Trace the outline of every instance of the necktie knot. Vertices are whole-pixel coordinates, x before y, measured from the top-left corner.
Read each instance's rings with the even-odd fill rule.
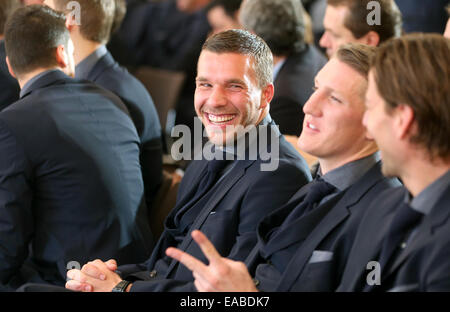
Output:
[[[403,234],[406,230],[410,229],[416,225],[420,220],[423,216],[423,214],[411,208],[410,204],[403,203],[396,214],[394,218],[390,227],[390,235],[394,235]]]
[[[336,190],[336,188],[332,185],[321,178],[316,179],[318,180],[313,181],[311,186],[308,191],[307,195],[305,197],[304,202],[306,202],[310,204],[310,205],[318,203],[322,199]]]
[[[333,186],[320,178],[312,182],[311,182],[306,195],[301,202],[296,206],[283,223],[286,226],[290,226],[294,222],[300,218],[305,214],[311,211],[320,203],[323,198],[332,193],[337,189]]]

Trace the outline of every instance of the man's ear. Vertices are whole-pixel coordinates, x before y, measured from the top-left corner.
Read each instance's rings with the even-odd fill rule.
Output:
[[[12,77],[16,78],[17,80],[17,78],[10,64],[10,62],[8,56],[6,58],[6,62],[8,69],[8,70]]]
[[[260,108],[264,108],[268,106],[272,100],[274,95],[274,85],[272,84],[268,84],[262,91],[261,103]]]
[[[378,33],[374,31],[369,31],[368,33],[359,39],[358,38],[358,42],[371,46],[378,46],[378,45],[380,42],[380,37]]]
[[[68,29],[70,33],[74,30],[75,26],[78,26],[74,23],[73,18],[74,17],[70,14],[66,14],[66,18],[65,25],[67,29]]]
[[[65,68],[67,67],[69,62],[68,59],[67,53],[66,53],[64,45],[58,45],[56,49],[56,59],[58,64],[60,68]]]
[[[414,111],[409,105],[401,104],[396,107],[394,112],[396,120],[395,123],[395,129],[396,134],[399,139],[404,139],[408,136],[413,135],[414,128],[414,124],[415,116]]]

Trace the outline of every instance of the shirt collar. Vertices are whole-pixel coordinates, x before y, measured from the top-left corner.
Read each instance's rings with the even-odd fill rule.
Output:
[[[355,183],[366,173],[379,161],[380,161],[381,157],[379,152],[376,152],[368,156],[354,161],[353,161],[335,169],[329,172],[322,176],[321,171],[319,166],[318,175],[322,177],[325,181],[331,184],[341,191],[342,191],[349,187]]]
[[[78,78],[83,79],[87,79],[88,76],[96,64],[103,56],[107,54],[108,50],[107,49],[104,45],[102,45],[92,53],[85,58],[76,66],[75,71],[75,77]]]
[[[413,199],[409,192],[406,192],[405,198],[405,202],[410,204],[411,208],[426,215],[428,215],[436,203],[440,198],[443,192],[447,189],[450,184],[450,169],[448,171],[427,187],[422,191],[415,197]]]
[[[51,70],[47,70],[33,77],[29,80],[27,82],[23,87],[21,90],[19,95],[20,97],[21,98],[28,93],[31,86],[38,80],[43,77],[52,72],[57,71],[56,69],[49,69]]]

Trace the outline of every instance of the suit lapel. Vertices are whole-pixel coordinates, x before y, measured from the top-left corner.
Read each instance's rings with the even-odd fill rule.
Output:
[[[292,197],[287,204],[276,210],[264,218],[257,227],[258,240],[259,240],[263,247],[267,242],[269,232],[275,227],[281,226],[284,220],[295,207],[302,202],[308,191],[311,185],[308,183],[295,193]]]
[[[295,252],[282,277],[278,286],[277,291],[288,291],[292,286],[292,285],[302,273],[308,262],[312,253],[324,238],[339,224],[349,215],[348,206],[344,204],[333,207],[335,200],[331,199],[329,205],[328,213],[319,224],[314,227],[307,237],[304,244]],[[325,223],[325,227],[320,226]]]
[[[191,178],[188,180],[182,181],[183,189],[180,189],[178,194],[179,198],[177,200],[175,208],[171,211],[176,211],[183,206],[192,198],[196,191],[198,186],[200,183],[202,176],[206,174],[207,166],[208,163],[205,161],[199,161],[197,162],[195,161],[190,165],[194,167],[187,170],[193,173],[185,175],[187,179],[189,177]]]
[[[327,214],[330,210],[335,200],[333,199],[318,207],[310,212],[302,216],[291,224],[289,227],[277,232],[271,236],[269,241],[262,249],[262,254],[266,259],[278,251],[286,248],[298,242],[304,241]]]
[[[254,160],[237,160],[235,166],[223,179],[220,183],[220,187],[214,195],[209,200],[204,207],[199,215],[195,220],[188,232],[182,243],[178,248],[181,250],[186,251],[189,246],[193,240],[191,236],[191,232],[195,229],[199,229],[203,224],[211,212],[218,204],[226,194],[237,182],[245,173],[246,169],[256,161]],[[166,273],[166,277],[170,275],[175,266],[178,262],[176,260],[172,260],[168,269]]]
[[[388,230],[390,224],[395,215],[396,209],[404,197],[405,188],[397,188],[393,196],[385,198],[375,197],[381,204],[376,206],[373,203],[361,223],[348,259],[338,291],[355,291],[363,276],[369,262],[377,260],[382,244],[384,238]]]

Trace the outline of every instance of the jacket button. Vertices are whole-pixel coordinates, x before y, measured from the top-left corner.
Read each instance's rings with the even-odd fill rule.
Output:
[[[151,278],[152,278],[156,277],[157,273],[157,272],[158,271],[154,270],[149,273],[149,274]]]

